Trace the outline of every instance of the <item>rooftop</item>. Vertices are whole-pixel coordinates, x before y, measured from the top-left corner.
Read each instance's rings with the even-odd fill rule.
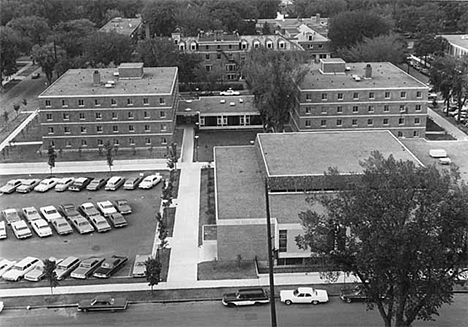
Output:
[[[342,173],[362,173],[362,167],[358,164],[361,160],[369,158],[372,151],[378,150],[387,158],[391,153],[396,160],[411,160],[420,166],[421,163],[399,140],[388,131],[381,130],[377,131],[351,131],[329,132],[293,133],[271,134],[256,134],[269,176],[316,175],[321,175],[331,167],[335,167]]]
[[[126,18],[116,17],[104,25],[100,30],[104,32],[109,32],[113,31],[117,33],[125,35],[130,36],[138,29],[141,24],[141,18]]]
[[[176,86],[177,67],[146,67],[144,70],[144,76],[140,79],[130,79],[121,80],[113,73],[118,73],[118,68],[92,69],[70,69],[39,95],[39,98],[47,97],[88,96],[104,96],[127,95],[138,95],[171,94]],[[93,86],[93,75],[96,70],[100,73],[101,86]],[[112,87],[106,87],[105,84],[109,81],[116,81]]]
[[[202,114],[243,113],[253,113],[257,114],[258,112],[255,108],[253,102],[253,96],[250,95],[246,96],[208,96],[193,100],[179,101],[178,113],[194,113],[199,112]],[[241,98],[243,102],[240,102]],[[224,100],[224,103],[220,102]]]
[[[299,87],[303,90],[327,90],[339,88],[343,90],[350,89],[365,89],[374,88],[372,89],[385,88],[391,89],[400,88],[428,88],[425,84],[419,81],[392,64],[388,62],[367,62],[365,63],[347,63],[346,67],[350,68],[343,74],[322,74],[319,70],[321,64],[314,63],[310,65],[310,70],[306,75]],[[372,79],[364,79],[364,69],[368,63],[372,68]],[[353,79],[353,75],[361,76],[361,80],[358,82]]]
[[[444,38],[451,44],[464,49],[468,51],[468,34],[464,34],[466,35],[440,35]]]

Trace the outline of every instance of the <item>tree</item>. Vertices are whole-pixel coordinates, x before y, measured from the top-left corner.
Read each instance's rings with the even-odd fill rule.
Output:
[[[3,114],[3,118],[5,122],[5,125],[8,126],[9,119],[9,115],[8,110],[7,112],[4,108]]]
[[[336,193],[318,194],[308,199],[309,203],[323,205],[325,213],[319,213],[309,210],[300,214],[305,234],[296,238],[298,246],[312,251],[313,256],[322,258],[328,262],[330,271],[341,271],[355,276],[360,280],[370,300],[367,308],[377,307],[386,326],[391,326],[393,321],[395,326],[410,326],[414,320],[431,320],[443,304],[451,303],[453,286],[461,267],[466,267],[468,250],[468,187],[456,169],[439,170],[434,166],[418,166],[412,161],[397,161],[391,156],[385,158],[377,151],[362,163],[363,171],[361,175],[353,174],[352,183],[346,183],[335,169],[330,169],[326,175],[337,180],[341,185]]]
[[[57,64],[65,55],[65,51],[58,46],[53,43],[49,43],[43,46],[35,45],[32,50],[32,54],[34,61],[38,63],[41,67],[46,76],[50,85],[52,83],[53,73],[55,69]]]
[[[13,108],[17,115],[18,117],[19,113],[20,105],[16,103],[13,105]]]
[[[363,42],[360,42],[348,48],[343,48],[338,51],[340,57],[348,62],[367,62],[371,61],[376,62],[391,62],[395,64],[400,64],[405,60],[407,51],[406,44],[402,38],[395,34],[391,34],[387,35],[382,35],[372,38],[364,38]]]
[[[145,66],[150,67],[160,67],[177,66],[178,62],[179,52],[178,47],[171,41],[166,38],[155,38],[151,39],[147,39],[138,41],[136,50],[139,56],[139,59],[143,62]]]
[[[52,145],[49,145],[48,150],[48,164],[50,168],[51,174],[52,172],[52,170],[55,166],[56,157],[57,157],[55,150]]]
[[[86,59],[92,67],[97,67],[100,63],[106,67],[112,63],[118,65],[123,62],[129,62],[134,50],[134,45],[132,39],[128,36],[117,33],[113,31],[109,32],[100,32],[98,31],[88,36],[84,41],[84,55]]]
[[[56,267],[56,260],[46,259],[44,261],[44,270],[45,278],[49,283],[51,290],[51,294],[53,294],[53,288],[54,288],[59,285],[59,282],[55,271]]]
[[[147,281],[149,282],[149,286],[151,287],[151,292],[153,295],[153,289],[154,285],[158,285],[159,281],[160,281],[161,265],[160,261],[154,258],[150,257],[145,262],[146,269],[145,273]]]
[[[332,46],[336,49],[346,47],[350,47],[358,43],[363,41],[365,37],[372,38],[381,35],[389,34],[391,28],[390,24],[384,19],[377,15],[364,11],[346,11],[338,14],[329,20],[329,30],[328,37],[330,38]]]
[[[48,36],[51,32],[47,20],[42,17],[34,16],[26,16],[13,19],[6,25],[19,32],[27,44],[27,48],[22,49],[28,53],[34,45],[43,45],[46,40]]]
[[[104,144],[104,148],[106,152],[106,157],[107,163],[109,167],[110,172],[112,171],[113,161],[113,157],[112,153],[113,147],[110,143],[110,141],[108,141]]]
[[[414,48],[414,54],[419,57],[424,57],[424,63],[427,67],[427,57],[431,55],[434,56],[443,56],[445,50],[448,46],[448,42],[445,38],[438,36],[434,34],[425,34],[420,36],[415,43]]]
[[[166,152],[167,166],[172,170],[176,170],[177,168],[178,157],[177,152],[177,143],[174,142],[172,143],[166,147]]]
[[[67,56],[71,58],[81,56],[84,54],[84,43],[86,38],[93,34],[96,30],[94,23],[87,19],[76,19],[78,20],[73,20],[61,22],[54,28],[54,33],[52,37],[56,44],[66,51]]]
[[[248,86],[254,96],[254,103],[256,108],[260,114],[264,131],[272,130],[276,132],[283,131],[285,124],[289,122],[290,111],[294,108],[298,90],[296,85],[302,81],[307,71],[306,67],[302,65],[305,61],[304,54],[296,52],[279,52],[263,48],[251,50],[245,64],[242,68],[242,73],[245,77]]]
[[[177,26],[175,18],[175,14],[178,3],[171,1],[164,0],[162,1],[152,2],[148,2],[146,6],[142,9],[142,17],[145,24],[149,24],[150,31],[151,37],[156,36],[171,36],[171,33],[173,33]]]
[[[0,26],[0,73],[3,81],[3,75],[8,76],[12,75],[17,69],[16,64],[16,60],[20,55],[20,51],[22,47],[23,42],[19,33],[11,28],[3,26]]]

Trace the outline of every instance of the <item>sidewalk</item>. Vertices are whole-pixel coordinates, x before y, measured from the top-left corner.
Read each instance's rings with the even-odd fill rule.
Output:
[[[15,79],[22,79],[26,78],[23,76],[19,76],[21,73],[33,65],[32,61],[27,61],[27,64],[24,66],[14,74],[10,76],[8,80],[3,80],[2,83],[2,87],[6,84]]]
[[[29,115],[13,132],[9,134],[7,138],[2,142],[0,144],[0,151],[2,151],[18,134],[34,119],[37,115],[39,111],[37,108],[36,110]]]

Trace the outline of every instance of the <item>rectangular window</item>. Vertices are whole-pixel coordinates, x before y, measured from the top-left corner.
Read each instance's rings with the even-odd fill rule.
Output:
[[[358,120],[356,119],[352,119],[352,126],[357,126],[358,124]]]
[[[306,96],[306,101],[311,101],[312,99],[312,95],[309,93],[307,93]]]
[[[219,53],[217,53],[217,60],[221,60],[221,54]]]
[[[48,127],[48,134],[54,134],[54,127]]]
[[[279,252],[287,252],[287,230],[279,230]]]
[[[143,104],[145,105],[149,105],[149,99],[147,98],[143,98]]]
[[[129,98],[127,98],[127,105],[131,106],[132,104],[133,106],[133,99]]]
[[[419,131],[413,131],[413,137],[419,137]]]
[[[97,142],[98,146],[103,146],[103,144],[104,144],[102,139],[98,139]]]
[[[146,132],[150,132],[151,130],[150,125],[145,125],[144,128],[145,133]]]
[[[421,111],[421,105],[416,105],[415,107],[415,111]]]
[[[112,118],[113,120],[117,120],[118,119],[118,115],[117,112],[112,112]]]
[[[148,112],[146,111],[144,111],[144,117],[145,119],[149,119],[150,117]]]
[[[326,120],[321,120],[321,127],[326,127]]]
[[[404,105],[400,105],[399,109],[400,107],[399,111],[400,109],[400,112],[406,112],[406,106]]]
[[[166,118],[166,112],[164,111],[160,111],[160,118]]]
[[[342,107],[343,106],[338,106],[337,109],[337,113],[342,113],[343,112]]]
[[[95,99],[94,104],[95,102],[95,106],[101,106],[101,105],[98,99]]]
[[[245,117],[245,123],[246,125],[250,125],[250,117],[251,116],[247,115]]]
[[[353,92],[353,99],[355,100],[359,99],[359,93],[355,92],[354,94]]]
[[[398,121],[399,125],[404,125],[405,121],[404,118],[399,118],[399,123]]]
[[[134,119],[134,113],[132,112],[128,112],[128,119]]]
[[[342,126],[342,121],[343,120],[339,119],[336,121],[336,125],[338,126]]]
[[[114,145],[115,146],[119,146],[120,143],[118,139],[114,139],[114,143],[113,141]]]
[[[311,123],[310,120],[305,120],[305,127],[311,127]]]
[[[72,146],[71,143],[71,141],[67,140],[66,143],[66,147],[68,148]]]
[[[372,126],[373,124],[373,119],[368,119],[367,122],[368,126]]]
[[[87,133],[87,129],[86,126],[81,126],[80,128],[80,132],[84,134]]]
[[[70,134],[71,132],[70,127],[66,126],[64,128],[64,134]]]
[[[205,48],[207,50],[209,50],[209,45],[206,45]]]
[[[118,133],[119,132],[119,128],[118,125],[113,125],[112,127],[113,133]]]
[[[96,112],[95,114],[96,120],[102,120],[102,113],[100,112]]]
[[[384,107],[383,111],[385,112],[389,112],[389,105],[384,105]]]
[[[338,93],[337,96],[338,101],[339,100],[343,100],[343,93]]]
[[[388,118],[384,118],[383,121],[383,125],[389,125],[389,119]]]
[[[159,98],[159,104],[165,104],[165,98]]]
[[[129,125],[128,128],[129,132],[135,132],[135,130],[134,125]]]
[[[149,138],[145,138],[145,145],[151,145],[151,139]]]
[[[305,112],[305,114],[310,115],[311,113],[311,108],[310,107],[306,107]]]
[[[68,121],[69,119],[69,113],[63,113],[63,120]]]
[[[353,106],[353,113],[358,113],[359,109],[359,107],[357,106]]]
[[[84,112],[80,112],[79,115],[79,119],[82,120],[86,120],[86,117]]]
[[[98,125],[97,127],[96,125],[96,132],[99,133],[103,133],[103,127]]]
[[[52,113],[47,113],[46,116],[46,120],[48,121],[52,121],[53,119]]]
[[[327,107],[322,107],[321,110],[321,114],[327,114]]]
[[[205,126],[205,117],[200,117],[200,126]]]
[[[129,141],[129,145],[132,145],[130,146],[135,145],[135,140],[132,138],[130,138]]]
[[[210,72],[211,70],[212,72],[212,66],[210,65],[206,65],[205,67],[206,71]]]
[[[111,99],[111,106],[116,106],[117,104],[117,103],[116,99]]]
[[[81,140],[81,146],[82,146],[86,147],[87,145],[87,141],[85,140]]]
[[[388,91],[387,90],[384,94],[385,99],[390,99],[390,92]]]
[[[205,60],[210,60],[210,54],[205,54]]]
[[[416,125],[420,125],[420,118],[415,118],[414,121],[415,126]]]
[[[49,100],[45,100],[45,107],[51,107],[51,101]]]
[[[368,111],[369,113],[373,113],[374,111],[374,106],[368,106]]]
[[[370,92],[369,95],[369,99],[374,99],[375,97],[375,93],[374,92]]]
[[[167,145],[167,140],[164,136],[162,139],[161,137],[161,144],[165,145],[166,143]]]
[[[406,98],[406,93],[407,92],[403,91],[400,93],[400,97],[402,98]]]
[[[167,125],[165,124],[161,124],[161,132],[166,132],[167,130]]]
[[[60,101],[62,102],[62,107],[68,107],[67,101],[65,100]]]
[[[321,95],[322,101],[326,101],[328,97],[327,93],[322,93]]]
[[[417,91],[416,93],[416,97],[419,98],[423,97],[422,96],[422,92],[421,91]]]
[[[79,99],[78,101],[78,105],[79,107],[83,107],[84,105],[84,100],[83,99]]]

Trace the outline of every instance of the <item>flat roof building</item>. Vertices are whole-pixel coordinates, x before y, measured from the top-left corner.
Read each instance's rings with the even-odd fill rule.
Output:
[[[448,41],[449,45],[447,52],[450,55],[458,57],[468,54],[468,34],[463,34],[461,35],[440,35]]]
[[[101,27],[100,31],[105,32],[114,32],[134,38],[138,36],[142,22],[141,18],[128,18],[116,17]]]

